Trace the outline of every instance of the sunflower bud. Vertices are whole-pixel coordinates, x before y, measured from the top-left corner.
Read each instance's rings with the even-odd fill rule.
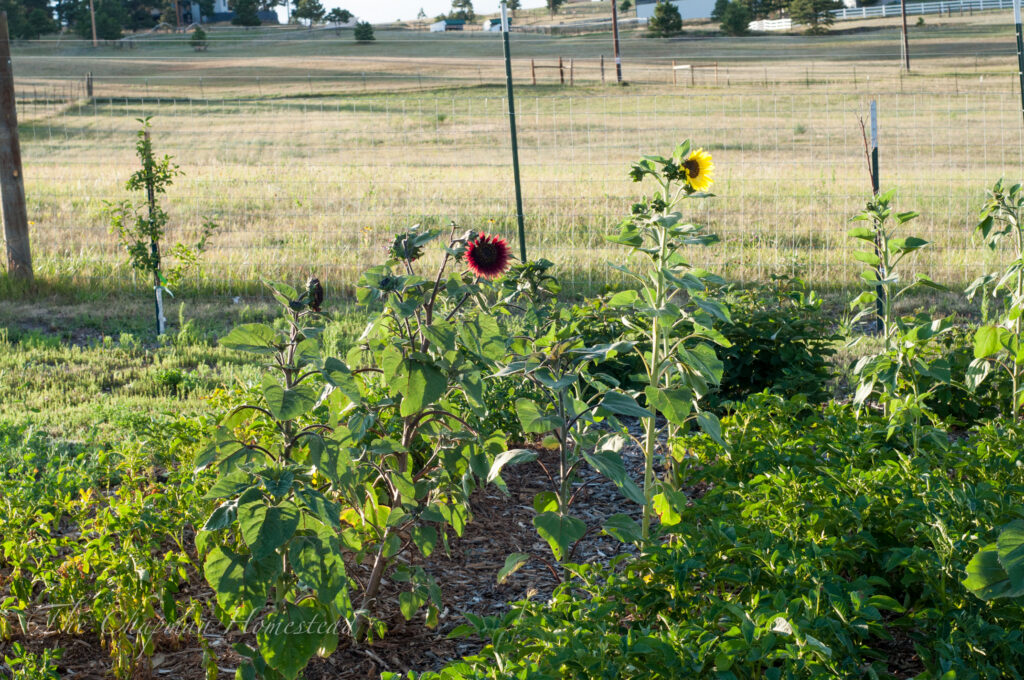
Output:
[[[415,234],[411,233],[404,233],[396,236],[392,244],[389,248],[390,254],[395,260],[413,262],[419,259],[423,253],[423,248],[416,243]]]
[[[315,312],[319,313],[324,299],[324,290],[321,283],[317,277],[310,277],[306,285],[307,301],[310,309]]]

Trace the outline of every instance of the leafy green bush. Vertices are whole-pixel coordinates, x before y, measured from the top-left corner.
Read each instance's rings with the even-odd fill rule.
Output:
[[[764,678],[907,677],[905,670],[891,663],[899,659],[919,668],[917,678],[1018,678],[1024,661],[1024,615],[1019,605],[1006,599],[983,603],[960,584],[972,554],[994,534],[988,528],[1024,518],[1018,455],[1024,426],[987,425],[954,448],[920,446],[916,455],[907,455],[912,445],[898,437],[887,439],[888,422],[839,405],[813,410],[801,399],[787,402],[774,395],[756,395],[721,422],[731,455],[704,435],[680,441],[695,457],[689,468],[690,495],[673,516],[662,515],[661,540],[646,544],[636,557],[620,557],[610,566],[568,566],[574,577],[558,588],[550,602],[521,601],[505,616],[473,617],[459,632],[478,632],[491,642],[483,651],[421,680],[468,678]]]
[[[195,51],[203,51],[208,47],[207,33],[201,28],[203,27],[197,25],[190,38],[189,42]]]
[[[821,312],[822,301],[798,278],[778,277],[771,283],[731,289],[725,292],[723,300],[730,308],[732,324],[721,325],[720,331],[732,345],[718,349],[718,354],[725,367],[720,389],[709,398],[713,403],[725,401],[741,401],[751,394],[766,390],[788,397],[802,394],[812,401],[824,401],[830,396],[829,382],[832,376],[829,360],[836,353],[832,344],[842,338],[830,329],[830,322]]]
[[[1003,272],[989,273],[972,282],[967,291],[970,298],[980,291],[983,297],[990,291],[998,306],[999,317],[995,323],[986,323],[976,330],[974,342],[975,360],[971,367],[969,386],[972,390],[983,382],[993,369],[1009,378],[1012,386],[1005,413],[1018,417],[1024,408],[1024,294],[1024,189],[1020,184],[1006,186],[1000,179],[988,193],[988,199],[982,211],[982,219],[976,228],[990,249],[996,250],[1004,240],[1011,242],[1015,257]],[[983,302],[983,309],[987,311],[988,299]]]
[[[49,628],[70,633],[92,632],[110,653],[111,673],[116,678],[132,677],[140,659],[153,653],[159,631],[200,614],[203,607],[181,591],[195,569],[183,536],[188,525],[199,519],[196,513],[197,482],[187,470],[202,424],[192,421],[159,423],[151,419],[145,440],[129,436],[114,448],[89,443],[73,445],[51,439],[32,429],[0,427],[0,569],[5,573],[0,598],[0,638],[9,638],[15,624],[27,631],[26,613],[45,603]],[[21,653],[13,658],[24,677],[46,678],[47,659]]]
[[[933,390],[928,407],[938,416],[953,425],[969,427],[983,421],[997,417],[1011,400],[1012,390],[1011,378],[1001,371],[990,376],[973,390],[967,387],[976,364],[973,343],[974,329],[959,326],[953,328],[937,340],[933,350],[949,367],[950,377],[948,382],[935,381],[924,374],[918,378],[922,387]]]
[[[12,656],[5,655],[3,659],[18,680],[59,680],[60,676],[57,663],[63,655],[63,649],[46,649],[38,655],[28,651],[16,641],[12,646]]]
[[[633,337],[631,330],[624,324],[622,310],[608,304],[614,293],[610,293],[581,301],[570,308],[573,323],[577,328],[583,342],[587,346],[592,346],[612,343],[622,339],[629,339]],[[640,356],[634,352],[605,359],[600,365],[600,371],[611,376],[627,389],[642,389],[643,385],[642,380],[645,370]],[[637,318],[634,322],[643,327],[643,321]]]
[[[408,620],[425,607],[427,626],[437,626],[441,605],[439,584],[421,566],[411,566],[404,556],[415,548],[426,558],[446,543],[449,529],[459,536],[469,519],[469,495],[490,470],[491,458],[506,447],[503,433],[476,430],[467,419],[469,413],[486,423],[483,382],[506,352],[508,339],[494,318],[471,302],[485,299],[483,279],[496,277],[506,269],[508,249],[504,240],[470,231],[456,238],[454,225],[436,273],[428,277],[417,273],[424,247],[440,233],[415,227],[395,238],[386,263],[368,269],[358,281],[357,300],[377,312],[344,361],[327,354],[322,340],[324,287],[313,277],[301,292],[284,284],[270,287],[283,312],[282,325],[242,324],[221,340],[221,346],[257,355],[271,366],[250,398],[219,418],[208,446],[196,460],[197,470],[216,469],[218,480],[204,499],[217,502],[197,539],[207,581],[215,591],[218,616],[232,627],[257,615],[266,621],[253,645],[239,643],[233,648],[247,659],[241,678],[295,679],[313,656],[332,654],[342,633],[358,641],[383,635],[387,626],[377,615],[377,596],[385,578],[405,585],[398,598],[401,615]]]
[[[876,399],[888,421],[890,433],[902,427],[910,433],[915,448],[925,437],[941,447],[946,441],[946,434],[936,427],[926,427],[928,423],[936,426],[939,420],[929,403],[936,388],[950,380],[950,366],[934,352],[935,343],[953,327],[949,318],[933,319],[931,315],[923,312],[905,316],[898,314],[896,304],[912,290],[921,287],[946,290],[920,272],[909,282],[902,278],[906,260],[930,243],[918,237],[902,236],[903,226],[920,215],[916,211],[894,212],[892,205],[895,189],[872,198],[853,220],[865,223],[847,232],[867,249],[853,252],[853,259],[866,265],[861,274],[865,290],[849,304],[859,310],[852,322],[871,318],[881,335],[882,350],[860,357],[852,369],[859,383],[852,401],[861,408],[872,398]]]

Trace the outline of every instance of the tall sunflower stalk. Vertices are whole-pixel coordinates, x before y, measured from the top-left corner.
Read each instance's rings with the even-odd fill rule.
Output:
[[[642,419],[643,439],[634,437],[645,456],[643,538],[649,538],[652,515],[656,508],[665,523],[676,514],[673,507],[686,500],[654,479],[654,463],[663,428],[658,426],[659,413],[666,419],[664,430],[669,440],[692,419],[723,446],[719,422],[713,414],[700,411],[699,400],[721,381],[722,366],[712,345],[729,346],[728,341],[713,327],[716,322],[729,322],[728,312],[720,303],[706,298],[707,283],[722,283],[718,278],[691,266],[680,252],[685,246],[713,244],[717,237],[703,233],[703,227],[686,222],[677,208],[686,200],[707,198],[714,171],[711,155],[701,149],[692,152],[688,140],[677,147],[671,157],[646,156],[631,168],[630,176],[636,183],[650,177],[657,183],[657,191],[632,207],[632,216],[620,223],[620,233],[609,240],[631,247],[631,253],[642,253],[650,259],[650,270],[644,272],[616,266],[640,284],[639,290],[626,290],[614,296],[609,304],[633,310],[623,316],[623,323],[643,337],[639,351],[647,373],[644,395],[650,416]]]
[[[1000,179],[988,193],[988,197],[976,229],[988,247],[995,250],[1004,239],[1011,241],[1014,259],[1004,271],[990,273],[978,278],[969,287],[967,291],[970,298],[980,291],[985,295],[990,289],[992,297],[1003,302],[1002,314],[994,323],[986,323],[977,329],[974,340],[975,359],[968,370],[967,384],[970,389],[977,389],[994,367],[1004,370],[1010,379],[1012,392],[1007,415],[1012,418],[1024,417],[1022,410],[1024,406],[1024,189],[1021,184],[1007,186]]]

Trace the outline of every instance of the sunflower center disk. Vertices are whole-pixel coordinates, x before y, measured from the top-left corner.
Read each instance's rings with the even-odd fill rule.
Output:
[[[497,249],[493,244],[487,243],[480,243],[474,250],[474,258],[477,262],[479,266],[484,267],[492,266],[497,263],[498,257]]]
[[[682,164],[689,178],[695,178],[700,175],[700,165],[698,161],[694,159],[688,159]]]

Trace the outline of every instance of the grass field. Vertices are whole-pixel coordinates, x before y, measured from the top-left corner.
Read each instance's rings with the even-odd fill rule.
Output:
[[[211,50],[197,53],[179,35],[139,39],[133,49],[46,42],[19,47],[15,55],[28,195],[38,273],[46,280],[131,280],[102,211],[105,201],[123,198],[122,184],[133,169],[135,118],[152,115],[156,149],[172,155],[184,173],[169,193],[173,237],[190,238],[204,218],[219,221],[202,284],[220,290],[250,290],[257,277],[317,273],[344,291],[389,232],[416,222],[462,224],[515,236],[507,114],[498,37],[477,33],[441,35],[410,31],[379,31],[376,43],[357,45],[347,33],[287,28],[213,30]],[[718,168],[717,197],[698,218],[723,237],[724,244],[696,256],[733,278],[760,278],[777,269],[800,269],[813,281],[833,286],[851,281],[845,222],[864,202],[868,187],[860,124],[870,98],[880,101],[883,186],[899,188],[901,205],[924,213],[915,230],[936,243],[921,265],[935,278],[959,285],[992,262],[971,240],[972,217],[987,184],[1020,171],[1023,145],[1014,84],[1012,31],[1005,13],[931,19],[911,33],[915,71],[902,77],[898,61],[898,32],[892,22],[842,22],[833,36],[776,35],[731,40],[697,32],[666,41],[628,32],[623,39],[627,89],[600,83],[599,56],[608,52],[609,36],[514,35],[513,44],[529,255],[551,258],[582,288],[601,286],[608,276],[603,238],[637,196],[626,175],[630,162],[641,154],[667,150],[686,136],[713,152]],[[527,58],[549,65],[572,59],[574,87],[558,85],[556,70],[542,70],[534,87]],[[699,71],[673,86],[671,61],[719,65]],[[80,98],[85,72],[95,78],[94,99]]]
[[[378,42],[358,46],[345,31],[213,28],[211,50],[197,54],[178,35],[138,39],[133,48],[92,47],[68,40],[17,45],[14,56],[37,285],[35,292],[4,285],[0,309],[9,350],[0,385],[7,405],[30,393],[14,420],[59,424],[78,434],[99,418],[90,401],[162,409],[235,376],[207,343],[230,324],[265,310],[260,278],[299,278],[316,272],[343,301],[361,268],[379,260],[389,233],[414,223],[462,225],[516,237],[506,107],[498,38],[487,34],[439,35],[404,30],[378,31]],[[900,189],[900,207],[922,211],[913,231],[936,243],[920,259],[920,269],[957,286],[1002,258],[979,247],[970,234],[985,187],[1000,176],[1018,176],[1024,151],[1012,63],[1013,43],[1006,12],[933,19],[912,31],[915,71],[899,75],[897,31],[892,21],[842,22],[833,36],[784,35],[726,39],[696,28],[680,39],[660,40],[626,32],[623,42],[625,89],[601,81],[597,58],[608,53],[609,35],[513,35],[528,255],[555,260],[562,278],[582,293],[617,281],[607,262],[622,255],[603,241],[639,193],[627,177],[628,165],[643,153],[665,152],[686,136],[715,154],[718,193],[694,217],[724,240],[692,257],[735,280],[761,279],[774,272],[796,270],[826,292],[848,289],[854,277],[846,221],[864,204],[868,186],[859,121],[872,97],[880,101],[883,186]],[[184,173],[168,193],[172,239],[192,239],[203,219],[220,223],[201,271],[183,284],[170,308],[171,338],[154,353],[133,353],[134,342],[154,348],[145,285],[133,276],[103,214],[104,201],[124,199],[123,183],[135,167],[134,136],[140,116],[153,116],[155,148],[174,157]],[[559,86],[555,70],[542,71],[532,86],[528,58],[550,64],[573,58],[575,86]],[[670,62],[697,58],[720,69],[703,69],[673,86]],[[213,367],[194,385],[179,380],[201,364]],[[87,71],[95,77],[95,98],[79,97]],[[101,369],[112,354],[118,369]]]

